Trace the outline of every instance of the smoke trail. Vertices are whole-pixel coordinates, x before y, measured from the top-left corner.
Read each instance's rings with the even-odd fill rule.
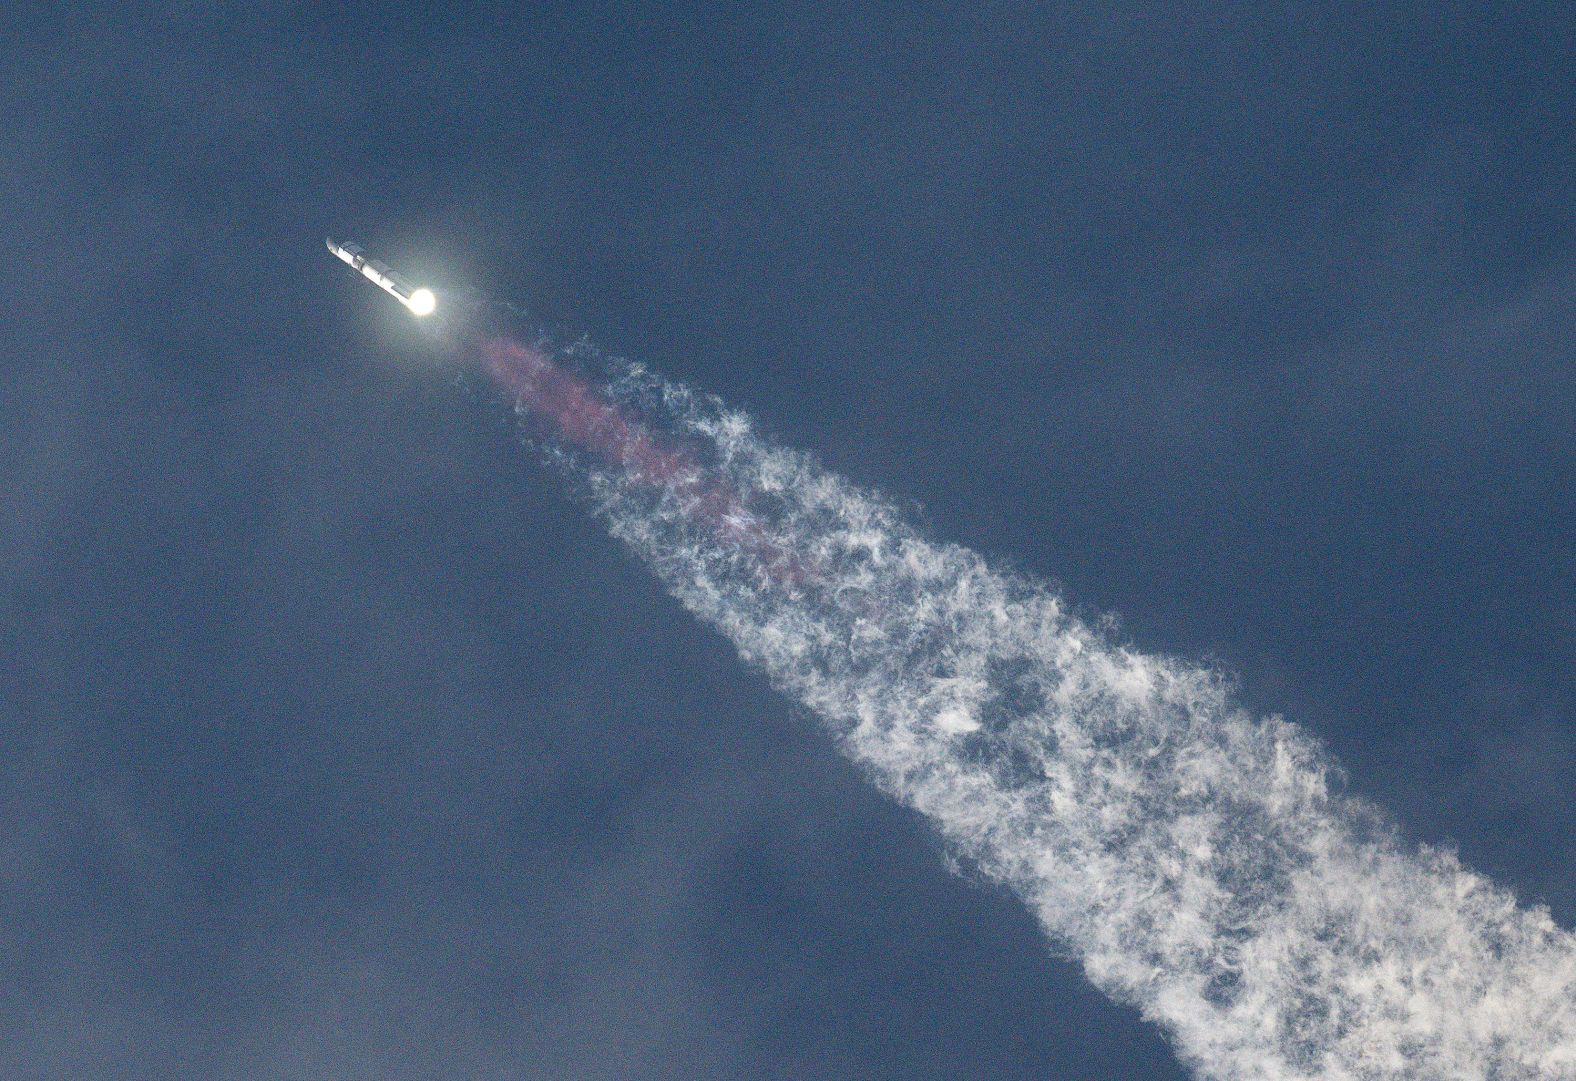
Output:
[[[646,561],[687,608],[722,632],[786,694],[811,708],[880,787],[923,812],[964,856],[1023,896],[1057,946],[1078,958],[1093,983],[1164,1028],[1183,1059],[1205,1076],[1226,1079],[1576,1079],[1576,938],[1438,849],[1406,850],[1373,808],[1330,791],[1334,766],[1311,737],[1278,718],[1254,719],[1236,707],[1217,672],[1117,646],[1072,615],[1044,585],[992,569],[971,551],[925,540],[886,502],[826,472],[811,457],[772,445],[740,414],[630,368],[599,392],[536,349],[496,340],[483,347],[488,370],[546,433],[613,533]]]

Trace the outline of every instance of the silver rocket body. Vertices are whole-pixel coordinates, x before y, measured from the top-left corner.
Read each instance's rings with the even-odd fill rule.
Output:
[[[380,261],[369,259],[361,246],[354,243],[340,243],[329,237],[326,242],[328,250],[396,299],[415,315],[419,317],[430,315],[436,308],[436,299],[431,290],[415,286]]]

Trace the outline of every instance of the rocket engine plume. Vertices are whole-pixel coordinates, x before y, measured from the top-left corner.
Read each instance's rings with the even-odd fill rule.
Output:
[[[730,638],[743,658],[822,720],[844,750],[885,792],[923,812],[959,853],[1024,899],[1058,948],[1077,958],[1093,983],[1164,1029],[1181,1057],[1205,1077],[1265,1081],[1333,1079],[1576,1079],[1576,939],[1542,908],[1526,907],[1444,851],[1404,847],[1376,809],[1330,790],[1336,767],[1314,738],[1282,719],[1247,716],[1217,671],[1117,645],[1074,615],[1046,585],[990,567],[978,554],[924,538],[891,504],[758,435],[746,416],[629,366],[596,387],[547,350],[498,336],[479,345],[484,369],[515,402],[535,434],[557,440],[597,514],[691,612]]]
[[[584,378],[550,359],[542,349],[499,337],[484,339],[481,348],[486,371],[500,387],[512,394],[523,415],[547,422],[546,434],[568,446],[592,453],[601,462],[620,473],[631,485],[647,488],[676,502],[690,520],[710,530],[721,541],[757,563],[762,574],[779,583],[807,581],[810,576],[803,564],[768,538],[762,523],[746,506],[744,494],[732,488],[721,475],[705,468],[695,453],[664,443],[624,408],[607,399]]]

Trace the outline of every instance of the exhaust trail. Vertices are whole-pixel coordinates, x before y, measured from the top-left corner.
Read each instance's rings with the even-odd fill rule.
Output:
[[[1164,1029],[1180,1057],[1202,1077],[1259,1081],[1389,1079],[1576,1079],[1576,937],[1442,850],[1402,846],[1379,810],[1331,790],[1338,769],[1314,738],[1277,717],[1253,718],[1233,703],[1225,677],[1209,668],[1144,653],[1106,639],[1042,583],[994,569],[972,551],[924,538],[891,504],[759,435],[746,416],[629,365],[594,383],[573,366],[597,356],[583,345],[562,352],[497,336],[478,345],[482,367],[515,403],[528,434],[544,443],[612,533],[642,559],[690,611],[722,633],[785,694],[815,712],[845,752],[889,795],[923,812],[958,853],[1024,899],[1058,951],[1078,959],[1092,983]]]

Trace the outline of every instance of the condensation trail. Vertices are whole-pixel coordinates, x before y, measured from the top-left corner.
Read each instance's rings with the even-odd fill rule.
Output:
[[[1045,585],[990,568],[976,553],[924,539],[890,504],[757,435],[747,417],[630,368],[597,390],[541,350],[498,339],[483,346],[484,366],[558,447],[557,454],[613,533],[649,564],[687,608],[720,631],[784,693],[812,709],[878,786],[925,814],[960,853],[1025,899],[1057,947],[1079,959],[1092,982],[1164,1029],[1181,1057],[1205,1077],[1250,1081],[1393,1079],[1576,1079],[1576,940],[1541,908],[1527,908],[1444,851],[1403,847],[1376,809],[1330,790],[1334,766],[1311,736],[1277,718],[1255,719],[1236,707],[1219,672],[1115,645],[1078,618]]]

